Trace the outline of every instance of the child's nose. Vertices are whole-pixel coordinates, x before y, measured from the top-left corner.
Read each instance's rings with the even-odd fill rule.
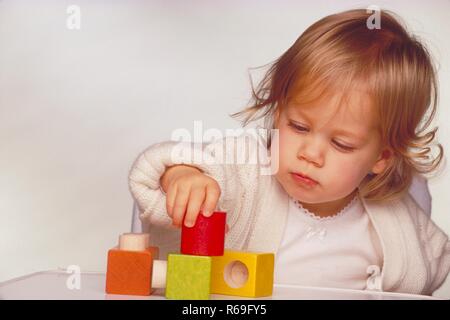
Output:
[[[304,160],[313,164],[318,167],[322,167],[324,163],[324,153],[325,147],[323,143],[317,139],[309,139],[304,142],[300,148],[299,148],[297,156],[300,160]]]

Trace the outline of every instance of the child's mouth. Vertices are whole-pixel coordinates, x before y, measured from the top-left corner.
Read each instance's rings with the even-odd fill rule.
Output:
[[[291,174],[296,181],[301,183],[304,185],[310,186],[310,187],[314,186],[318,184],[318,182],[308,177],[308,176],[297,173],[292,172]]]

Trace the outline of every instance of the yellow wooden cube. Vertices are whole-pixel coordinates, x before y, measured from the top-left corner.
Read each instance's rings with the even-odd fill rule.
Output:
[[[212,257],[211,284],[211,293],[217,294],[230,295],[249,297],[263,297],[272,295],[273,287],[274,261],[274,253],[258,253],[237,251],[225,250],[224,255]]]

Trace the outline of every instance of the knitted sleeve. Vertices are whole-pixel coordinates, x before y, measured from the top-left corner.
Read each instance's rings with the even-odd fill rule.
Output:
[[[450,271],[450,242],[447,235],[430,219],[421,216],[424,234],[424,240],[427,244],[428,250],[428,257],[430,264],[430,271],[431,279],[428,293],[431,294],[441,286],[446,279]]]
[[[227,162],[226,155],[225,142],[232,138],[225,138],[216,140],[211,143],[207,144],[185,142],[167,141],[152,145],[142,152],[135,161],[129,173],[129,189],[139,208],[141,221],[160,226],[167,227],[171,226],[171,220],[166,211],[166,199],[165,195],[160,187],[160,179],[167,167],[178,164],[183,164],[193,166],[199,169],[205,174],[215,179],[218,183],[221,189],[221,195],[218,206],[218,210],[222,210],[221,204],[227,203],[227,208],[234,205],[229,201],[236,198],[234,194],[237,176],[236,168],[233,164]]]

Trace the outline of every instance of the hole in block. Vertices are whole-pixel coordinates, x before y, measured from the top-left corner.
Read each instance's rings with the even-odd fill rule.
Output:
[[[235,260],[226,265],[224,271],[224,279],[228,286],[232,288],[240,288],[244,286],[248,280],[249,274],[247,266],[243,263],[241,261]]]

